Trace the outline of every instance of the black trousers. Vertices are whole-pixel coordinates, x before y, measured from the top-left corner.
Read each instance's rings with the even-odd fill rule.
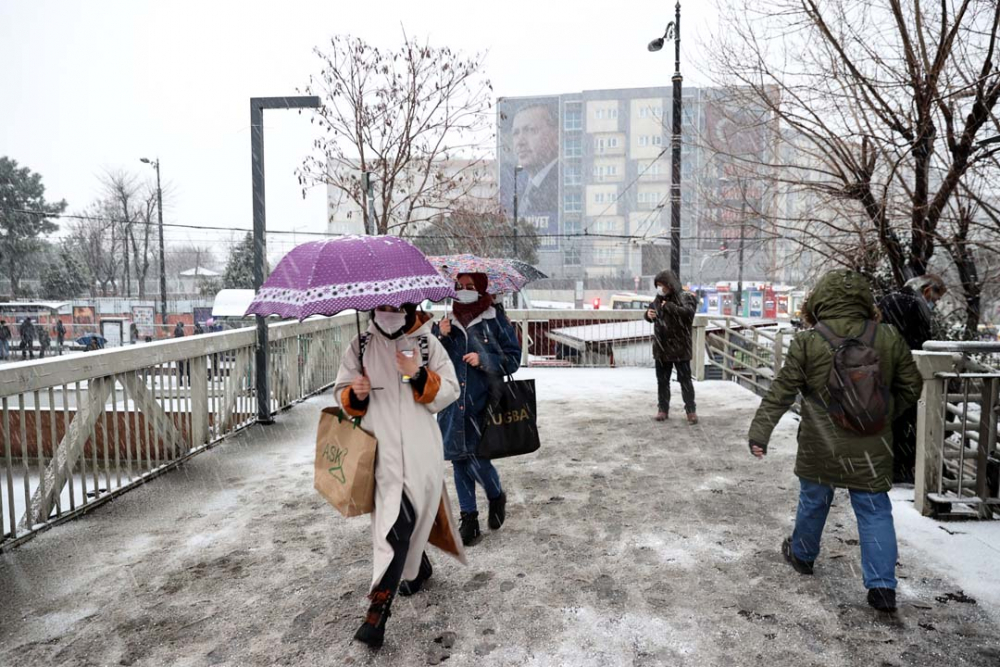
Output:
[[[916,453],[916,435],[917,407],[913,406],[901,414],[892,424],[893,438],[893,477],[895,483],[913,483]]]
[[[413,531],[415,527],[416,515],[412,505],[404,493],[402,497],[399,515],[387,538],[394,551],[394,555],[387,569],[375,590],[387,590],[395,594],[401,581]]]
[[[676,370],[677,379],[681,386],[683,400],[686,413],[696,413],[695,393],[691,371],[691,361],[660,362],[656,360],[656,371],[658,387],[658,410],[668,414],[670,401],[670,380],[672,371]]]

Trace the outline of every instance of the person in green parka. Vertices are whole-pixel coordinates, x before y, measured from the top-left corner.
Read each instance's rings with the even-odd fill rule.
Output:
[[[923,382],[907,344],[893,326],[878,324],[871,347],[878,353],[882,382],[890,394],[884,428],[874,435],[864,436],[836,424],[827,408],[831,400],[827,387],[833,362],[833,346],[814,328],[799,333],[793,338],[782,368],[755,415],[749,434],[751,453],[763,459],[773,430],[800,393],[802,397],[795,473],[801,483],[794,532],[781,546],[786,560],[801,574],[812,574],[828,512],[837,488],[848,488],[858,524],[864,581],[870,606],[885,612],[895,610],[897,545],[888,490],[892,487],[893,463],[892,420],[919,399]],[[845,338],[861,337],[877,315],[869,281],[861,274],[848,270],[835,270],[824,275],[808,298],[806,320],[825,324],[837,336]]]

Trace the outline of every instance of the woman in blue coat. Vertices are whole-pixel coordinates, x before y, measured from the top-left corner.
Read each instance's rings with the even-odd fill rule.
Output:
[[[519,368],[521,350],[513,327],[506,317],[498,317],[488,291],[488,277],[482,273],[460,274],[456,282],[457,297],[451,315],[441,321],[435,331],[454,365],[461,389],[460,399],[440,413],[438,419],[443,434],[445,459],[452,462],[461,515],[459,531],[464,544],[468,547],[481,536],[475,489],[476,482],[483,487],[489,502],[488,524],[492,530],[500,529],[505,519],[506,499],[497,470],[489,460],[476,458],[476,454],[491,393],[498,390],[505,376],[512,374]]]

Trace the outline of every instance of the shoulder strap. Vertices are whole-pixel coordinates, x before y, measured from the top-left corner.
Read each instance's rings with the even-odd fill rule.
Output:
[[[359,360],[361,363],[362,368],[363,366],[363,359],[364,353],[368,344],[370,340],[371,334],[370,332],[363,332],[359,337]]]
[[[817,322],[813,328],[830,346],[834,350],[836,350],[844,343],[845,339],[836,335],[829,326],[822,322]]]
[[[861,342],[862,342],[869,347],[874,347],[875,341],[877,334],[877,323],[872,320],[867,320],[865,328],[860,338]]]
[[[419,337],[419,344],[423,365],[427,366],[429,362],[429,344],[428,337],[425,335]]]

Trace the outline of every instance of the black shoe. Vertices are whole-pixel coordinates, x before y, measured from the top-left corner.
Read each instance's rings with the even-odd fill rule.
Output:
[[[371,604],[364,622],[355,634],[354,639],[367,645],[374,650],[380,648],[384,642],[385,626],[388,619],[391,615],[392,592],[388,590],[377,590],[370,595]]]
[[[895,612],[897,608],[895,590],[886,588],[873,588],[868,591],[867,601],[870,606],[879,611],[886,612]]]
[[[405,597],[408,597],[420,591],[424,583],[433,575],[433,568],[426,553],[422,554],[420,568],[417,577],[411,581],[402,581],[399,588],[399,594]]]
[[[464,546],[470,546],[481,536],[481,532],[478,520],[478,512],[460,512],[460,535]]]
[[[791,537],[785,539],[781,546],[781,550],[787,562],[791,564],[794,569],[801,574],[806,575],[814,575],[814,562],[810,561],[804,561],[797,558],[792,551],[791,544]]]
[[[489,500],[489,509],[488,524],[491,530],[498,530],[504,523],[506,515],[506,507],[507,497],[505,493],[501,493],[497,498]]]

